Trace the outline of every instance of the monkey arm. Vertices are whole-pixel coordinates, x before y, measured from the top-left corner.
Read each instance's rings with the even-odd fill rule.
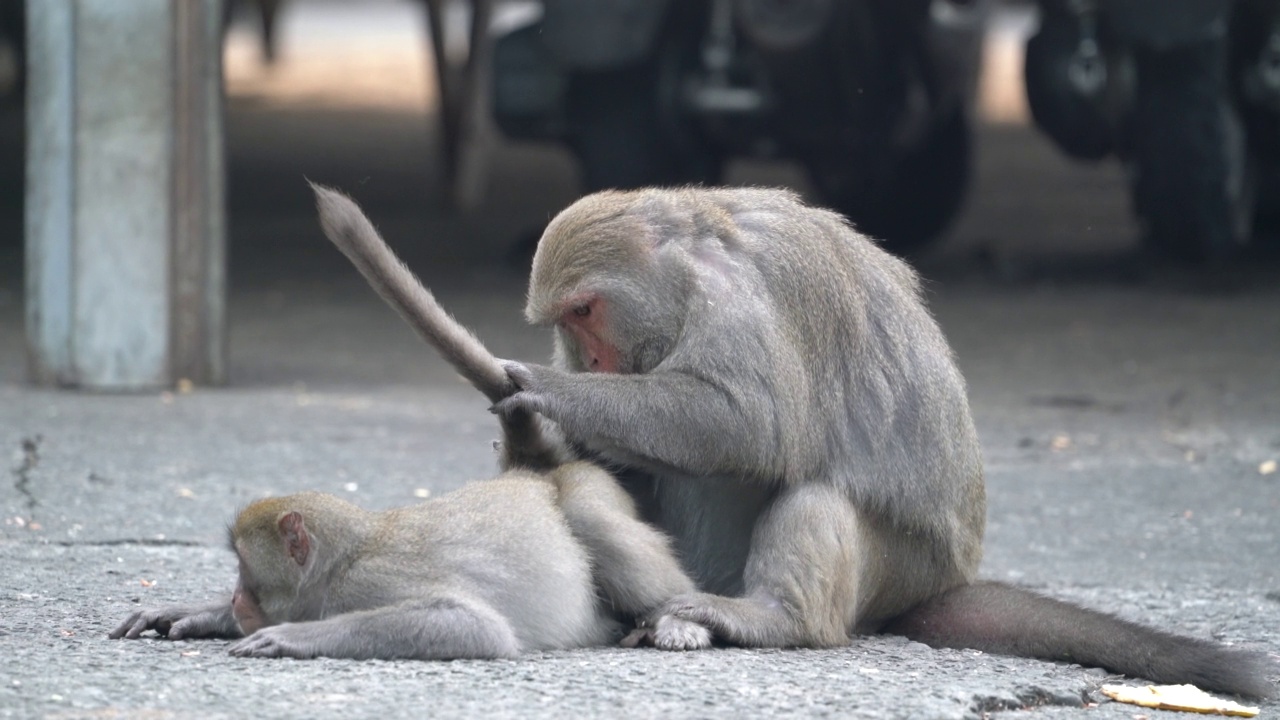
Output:
[[[771,479],[781,477],[787,465],[781,449],[783,440],[765,392],[739,391],[750,383],[737,381],[720,383],[711,378],[678,371],[658,371],[642,374],[585,373],[567,372],[547,366],[509,362],[504,365],[520,391],[493,406],[500,415],[525,410],[541,413],[557,423],[568,439],[616,460],[695,475],[733,475]]]
[[[519,653],[520,645],[508,621],[493,608],[480,601],[458,596],[448,596],[344,614],[317,621],[279,624],[263,628],[229,647],[230,654],[242,657],[286,657],[302,659],[321,657],[352,659],[474,659],[512,657]]]
[[[233,616],[230,601],[204,606],[177,605],[158,609],[136,611],[107,636],[111,639],[138,639],[145,631],[152,630],[172,640],[202,638],[241,638],[242,634]]]

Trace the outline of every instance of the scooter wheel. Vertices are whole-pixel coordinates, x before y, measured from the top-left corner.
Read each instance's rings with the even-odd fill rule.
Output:
[[[1153,250],[1178,261],[1222,263],[1236,256],[1250,237],[1254,199],[1243,126],[1222,82],[1225,51],[1220,40],[1162,52],[1144,51],[1137,54],[1139,79],[1130,131],[1132,155],[1129,162],[1134,208],[1144,224],[1144,240]]]

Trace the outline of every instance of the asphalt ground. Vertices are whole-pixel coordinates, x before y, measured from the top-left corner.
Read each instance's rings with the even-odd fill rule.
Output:
[[[1124,718],[1174,716],[1106,701],[1096,689],[1109,678],[1097,669],[926,647],[893,637],[863,637],[836,651],[717,649],[688,655],[613,648],[533,654],[514,661],[438,662],[265,661],[231,658],[223,641],[111,641],[105,634],[135,608],[218,598],[235,582],[235,560],[225,546],[225,526],[241,505],[265,495],[318,488],[375,509],[407,504],[492,474],[495,424],[480,396],[461,383],[366,287],[318,232],[302,175],[351,190],[441,301],[500,355],[537,361],[548,357],[549,339],[520,320],[524,274],[508,260],[512,246],[577,195],[574,165],[556,149],[501,145],[483,208],[462,216],[445,208],[430,117],[404,109],[272,103],[268,97],[237,91],[229,103],[231,247],[230,384],[127,396],[32,387],[26,382],[20,287],[21,116],[12,102],[0,107],[0,634],[0,717],[593,717],[772,717],[963,718],[984,716]],[[1229,290],[1206,291],[1193,273],[1151,268],[1134,255],[1136,233],[1117,166],[1071,166],[1029,128],[1015,124],[982,126],[978,172],[966,214],[936,250],[917,262],[928,281],[929,299],[965,374],[987,461],[989,518],[983,574],[1179,632],[1280,655],[1280,472],[1271,471],[1280,457],[1280,269],[1259,261],[1239,270]],[[730,177],[751,182],[796,182],[792,168],[744,164]],[[1275,700],[1263,705],[1264,718],[1280,711]]]

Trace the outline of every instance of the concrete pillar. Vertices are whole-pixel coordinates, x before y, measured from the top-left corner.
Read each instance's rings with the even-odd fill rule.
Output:
[[[205,385],[225,379],[225,233],[221,62],[222,0],[27,0],[28,69],[26,279],[27,332],[31,375],[36,382],[101,390],[141,390],[168,386],[183,378]]]

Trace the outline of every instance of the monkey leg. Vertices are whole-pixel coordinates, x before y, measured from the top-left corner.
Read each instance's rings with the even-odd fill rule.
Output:
[[[680,649],[679,638],[667,638],[663,628],[665,615],[703,626],[728,643],[751,647],[825,647],[846,645],[858,610],[859,579],[866,550],[858,515],[843,490],[813,482],[783,491],[757,521],[744,575],[745,595],[734,598],[703,593],[680,596],[666,603],[648,622],[652,644],[662,648]],[[673,633],[688,633],[688,627],[674,624]]]
[[[266,627],[231,645],[230,654],[243,657],[286,657],[303,659],[318,657],[353,659],[480,659],[513,657],[521,651],[520,644],[509,622],[493,608],[478,600],[452,595],[370,610],[347,613],[316,621],[288,623]]]
[[[574,536],[586,547],[592,558],[594,579],[611,603],[614,611],[632,617],[644,616],[672,597],[693,592],[695,585],[682,568],[671,549],[669,538],[640,519],[633,499],[608,472],[591,463],[574,462],[553,471],[553,478],[560,490],[558,503]]]

